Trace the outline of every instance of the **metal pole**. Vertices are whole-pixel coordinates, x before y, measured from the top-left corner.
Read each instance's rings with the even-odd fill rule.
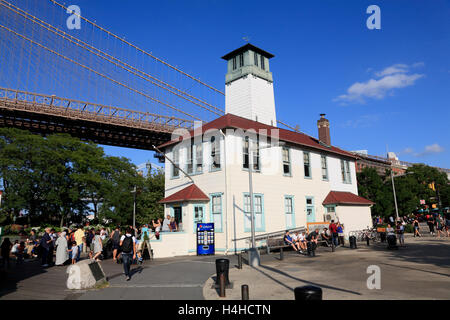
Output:
[[[224,297],[226,296],[225,289],[226,285],[225,276],[222,272],[219,276],[219,295],[220,297]]]
[[[397,222],[399,218],[398,209],[396,195],[395,186],[394,182],[393,171],[391,167],[391,176],[393,191],[394,200],[395,206],[396,214]]]
[[[251,141],[249,138],[249,189],[250,203],[251,223],[251,242],[253,250],[256,246],[255,241],[255,234],[254,217],[254,213],[253,192],[252,177],[253,155],[253,151],[251,148]]]
[[[134,188],[134,198],[133,213],[133,230],[135,230],[135,221],[136,205],[136,185]]]
[[[241,286],[242,301],[243,300],[249,300],[249,289],[248,285],[245,284]]]

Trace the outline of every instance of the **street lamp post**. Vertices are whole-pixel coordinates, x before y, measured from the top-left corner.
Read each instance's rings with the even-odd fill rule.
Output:
[[[395,206],[396,214],[396,219],[398,222],[399,218],[398,209],[396,195],[394,180],[393,174],[393,170],[391,168],[391,178],[393,189],[393,193]]]
[[[399,220],[398,208],[396,196],[395,186],[394,181],[393,171],[391,168],[391,178],[393,190],[394,201],[395,205],[396,215],[396,219]],[[403,176],[411,174],[413,174],[413,172],[406,172],[406,173],[402,175],[398,175],[397,177]]]

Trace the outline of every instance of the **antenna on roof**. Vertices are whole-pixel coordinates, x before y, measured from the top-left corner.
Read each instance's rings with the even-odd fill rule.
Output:
[[[250,40],[251,39],[247,36],[246,36],[242,38],[244,41],[248,43]]]

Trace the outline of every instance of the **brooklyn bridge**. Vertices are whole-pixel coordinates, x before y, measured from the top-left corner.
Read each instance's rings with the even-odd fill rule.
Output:
[[[0,0],[0,127],[12,127],[29,130],[39,134],[64,133],[101,144],[149,150],[157,145],[169,140],[173,131],[180,128],[191,129],[196,121],[206,122],[224,114],[224,92],[144,49],[111,32],[106,28],[54,0]],[[69,29],[66,20],[72,13],[81,23],[80,29]],[[278,121],[283,126],[296,130],[285,123]]]

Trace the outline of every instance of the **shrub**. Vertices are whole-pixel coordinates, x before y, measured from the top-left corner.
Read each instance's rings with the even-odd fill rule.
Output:
[[[414,232],[414,228],[412,224],[407,224],[406,226],[405,224],[404,231],[406,233],[412,233]]]

